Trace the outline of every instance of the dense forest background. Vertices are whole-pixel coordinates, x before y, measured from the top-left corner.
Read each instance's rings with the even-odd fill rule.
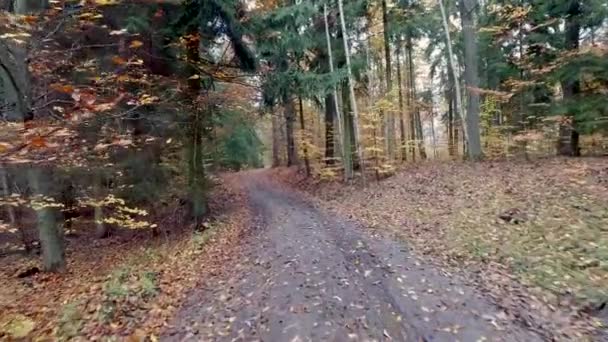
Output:
[[[608,3],[600,0],[463,0],[459,1],[373,0],[332,1],[310,0],[155,0],[4,0],[0,2],[0,172],[1,204],[0,257],[28,255],[28,263],[10,270],[24,276],[40,272],[70,272],[70,255],[114,239],[168,241],[186,231],[206,231],[218,202],[229,203],[231,199],[213,190],[221,186],[220,173],[267,166],[297,166],[309,177],[358,183],[390,177],[399,169],[428,159],[472,161],[518,159],[527,160],[555,156],[602,156],[608,150]]]

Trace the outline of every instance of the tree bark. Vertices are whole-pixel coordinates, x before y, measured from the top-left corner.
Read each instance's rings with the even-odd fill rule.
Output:
[[[580,32],[581,26],[579,22],[581,13],[581,5],[579,0],[571,0],[567,13],[565,28],[565,48],[570,51],[574,51],[579,49]],[[570,124],[561,124],[560,129],[560,138],[558,142],[558,153],[561,155],[580,156],[579,135],[577,128],[576,117],[569,116]],[[578,73],[576,76],[562,81],[563,98],[567,101],[573,100],[580,92],[580,81]]]
[[[344,132],[344,123],[340,114],[338,103],[337,86],[336,88],[335,84],[332,90],[333,104],[335,112],[335,116],[337,120],[339,137],[342,141],[341,146],[343,162],[345,170],[344,174],[345,180],[352,178],[353,171],[351,165],[347,165],[345,159],[346,158],[348,142]],[[326,38],[329,71],[333,74],[334,70],[333,59],[333,52],[331,42],[331,37],[329,29],[327,9],[327,5],[324,3],[324,22]],[[326,100],[326,107],[328,104]]]
[[[302,96],[298,97],[299,107],[299,114],[300,124],[302,132],[302,138],[304,146],[303,147],[303,153],[305,165],[305,169],[307,177],[311,176],[311,171],[308,153],[306,137],[306,133],[304,116],[304,110]]]
[[[465,60],[465,81],[467,88],[467,116],[466,123],[468,156],[472,160],[478,160],[482,158],[482,152],[480,139],[479,118],[480,103],[478,89],[479,89],[478,62],[477,32],[474,20],[474,12],[477,5],[476,0],[462,0],[459,2],[463,33]]]
[[[400,152],[402,161],[407,161],[406,139],[406,135],[404,117],[404,107],[402,79],[401,60],[401,42],[399,42],[399,46],[397,48],[396,62],[397,64],[397,78],[398,90],[399,108],[400,118],[399,116],[400,139]]]
[[[272,167],[276,167],[280,166],[281,161],[280,154],[279,138],[280,134],[280,129],[279,118],[276,114],[272,113],[271,114],[272,138]]]
[[[392,67],[390,45],[389,23],[387,3],[387,0],[382,0],[383,22],[383,32],[384,40],[385,60],[386,66],[385,70],[386,76],[386,93],[390,95],[393,83],[392,80]],[[394,159],[395,155],[394,151],[395,139],[395,122],[393,112],[389,110],[386,114],[386,125],[387,153],[389,160]]]
[[[297,155],[294,136],[295,107],[294,101],[292,97],[288,95],[285,95],[283,101],[284,109],[284,113],[286,132],[287,161],[287,166],[297,165]]]
[[[325,147],[325,161],[327,165],[331,165],[335,163],[334,146],[334,118],[336,117],[334,99],[332,94],[326,94],[325,97]]]
[[[408,142],[413,162],[416,162],[415,143],[416,136],[415,129],[415,123],[414,116],[412,92],[411,85],[412,84],[411,80],[412,76],[411,71],[411,51],[410,53],[411,46],[406,39],[406,52],[405,57],[406,77],[406,98],[408,115],[409,137]]]
[[[452,74],[454,88],[452,90],[454,93],[454,113],[460,113],[460,123],[466,139],[467,132],[465,128],[466,124],[465,125],[466,118],[462,104],[462,94],[454,60],[454,55],[452,49],[452,42],[449,31],[449,27],[447,19],[447,15],[443,4],[443,0],[438,0],[442,17],[442,21],[446,38],[446,43],[448,54],[447,58],[448,62],[449,70]],[[454,138],[453,145],[457,150],[458,142],[458,131],[456,127],[454,127]]]
[[[412,44],[411,37],[408,36],[407,39],[409,64],[410,82],[411,102],[413,106],[412,115],[413,115],[412,120],[413,127],[412,129],[413,135],[418,142],[418,148],[419,154],[421,159],[426,159],[426,152],[424,144],[424,138],[422,129],[422,125],[419,108],[417,104],[416,95],[416,80],[414,62],[412,55],[413,46]]]
[[[37,225],[42,252],[43,270],[50,272],[57,272],[65,270],[66,266],[63,242],[63,236],[57,224],[57,210],[55,206],[48,205],[40,205],[36,208],[37,220]],[[50,198],[50,190],[51,178],[48,171],[39,166],[33,165],[28,171],[29,180],[30,186],[34,194],[40,199],[43,197]]]
[[[360,146],[360,127],[358,121],[358,112],[356,98],[354,90],[354,81],[352,76],[350,56],[349,46],[345,21],[342,0],[338,0],[339,11],[342,33],[347,70],[347,75],[351,106],[354,131],[354,147],[359,159],[360,168],[363,182],[365,183],[365,173],[363,152]]]

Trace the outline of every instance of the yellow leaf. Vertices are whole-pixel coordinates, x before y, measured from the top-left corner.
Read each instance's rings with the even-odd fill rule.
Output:
[[[144,43],[138,40],[135,40],[131,41],[131,42],[129,46],[131,48],[138,48],[144,45]]]
[[[34,321],[23,315],[18,314],[14,314],[5,318],[0,324],[0,333],[6,334],[8,338],[21,339],[26,338],[33,329],[35,325]]]

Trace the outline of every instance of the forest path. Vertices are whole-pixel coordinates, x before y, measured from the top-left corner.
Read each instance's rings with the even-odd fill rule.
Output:
[[[502,318],[506,316],[492,303],[461,281],[417,260],[399,242],[380,236],[372,236],[352,223],[323,213],[298,195],[265,178],[264,172],[247,172],[243,178],[256,219],[250,227],[255,230],[244,240],[239,259],[223,273],[205,280],[205,286],[194,291],[178,313],[162,340],[171,341],[462,341],[541,341],[538,335]]]

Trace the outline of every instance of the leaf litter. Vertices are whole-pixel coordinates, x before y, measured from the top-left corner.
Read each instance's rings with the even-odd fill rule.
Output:
[[[276,177],[311,194],[321,207],[362,223],[374,232],[403,239],[420,256],[438,265],[448,273],[460,273],[490,295],[505,311],[499,315],[507,315],[523,324],[545,332],[555,339],[576,340],[597,338],[607,324],[593,316],[608,302],[608,248],[608,160],[604,158],[554,158],[535,162],[512,161],[472,163],[453,162],[449,163],[430,162],[407,166],[393,177],[364,188],[359,184],[344,185],[338,182],[310,180],[295,176],[293,168],[276,171]]]
[[[15,260],[5,257],[0,264],[0,274],[4,282],[0,293],[0,339],[63,340],[84,340],[125,339],[129,341],[157,340],[159,335],[191,289],[197,286],[208,274],[220,274],[228,260],[234,256],[233,249],[238,243],[245,223],[249,221],[246,199],[237,187],[229,185],[231,181],[228,177],[216,186],[214,199],[210,204],[211,209],[217,214],[211,226],[205,232],[192,234],[192,229],[177,230],[170,236],[153,238],[149,232],[147,237],[137,236],[108,238],[101,242],[92,244],[81,242],[68,244],[69,261],[68,272],[61,274],[49,274],[39,273],[25,279],[15,277],[15,270],[35,266],[37,261],[21,258]]]

